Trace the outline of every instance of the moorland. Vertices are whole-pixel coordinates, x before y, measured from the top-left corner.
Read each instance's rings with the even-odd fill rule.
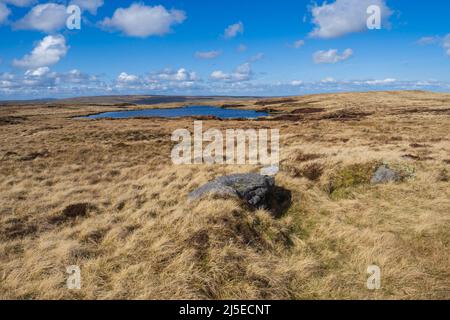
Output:
[[[418,91],[385,92],[325,94],[278,98],[187,98],[167,100],[129,97],[4,103],[0,109],[0,299],[374,299],[450,299],[450,94]],[[173,107],[200,104],[269,111],[271,117],[257,120],[237,120],[203,119],[203,127],[223,129],[274,128],[280,130],[280,169],[275,183],[292,192],[292,205],[280,218],[264,210],[251,211],[234,199],[207,198],[200,201],[187,201],[188,192],[219,176],[234,173],[260,172],[259,166],[195,165],[173,165],[171,161],[171,133],[178,128],[192,129],[193,119],[73,119],[84,115],[110,111]],[[381,162],[406,173],[401,181],[376,185],[369,183],[373,170]],[[67,290],[66,266],[80,265],[82,290]],[[368,265],[378,265],[382,273],[382,289],[371,291],[366,286]]]

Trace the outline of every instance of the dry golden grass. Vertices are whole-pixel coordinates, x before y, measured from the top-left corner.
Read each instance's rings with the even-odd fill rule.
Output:
[[[308,96],[264,102],[254,105],[254,101],[218,101],[217,105],[237,103],[243,108],[272,109],[277,116],[273,120],[255,121],[204,121],[204,127],[227,128],[279,128],[281,133],[282,170],[276,179],[277,184],[292,191],[293,206],[278,220],[265,211],[249,212],[233,200],[209,199],[198,202],[187,202],[186,194],[195,188],[220,175],[239,172],[257,172],[259,168],[252,166],[173,166],[170,161],[171,133],[175,128],[192,128],[192,119],[72,120],[71,116],[121,109],[117,107],[85,106],[5,106],[0,108],[0,298],[41,299],[423,299],[450,299],[450,186],[448,175],[450,160],[450,95],[421,92],[375,92]],[[335,177],[383,160],[412,174],[403,182],[373,186],[358,178],[345,183],[345,192],[332,197],[329,187]],[[72,292],[65,287],[68,265],[80,265],[82,274],[82,290]],[[370,291],[366,288],[367,267],[372,264],[380,265],[382,272],[382,290]]]

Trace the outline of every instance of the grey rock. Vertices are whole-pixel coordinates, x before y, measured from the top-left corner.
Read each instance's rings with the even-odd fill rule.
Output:
[[[379,184],[392,182],[396,182],[401,180],[401,175],[397,172],[389,168],[385,165],[382,165],[377,169],[372,178],[371,183],[374,184]]]
[[[232,197],[242,199],[251,209],[266,209],[277,215],[281,214],[286,208],[290,206],[291,198],[291,192],[275,186],[275,179],[272,177],[251,173],[249,174],[236,174],[227,176],[223,176],[202,186],[189,194],[189,199],[192,200],[200,199],[209,194],[225,198]]]

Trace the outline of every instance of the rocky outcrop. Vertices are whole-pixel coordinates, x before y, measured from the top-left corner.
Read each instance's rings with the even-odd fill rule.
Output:
[[[272,177],[251,173],[249,174],[238,174],[221,177],[202,186],[189,194],[189,200],[196,200],[208,195],[212,195],[225,198],[232,197],[241,199],[252,209],[265,209],[270,211],[277,216],[281,215],[291,204],[291,192],[275,185],[275,179]]]

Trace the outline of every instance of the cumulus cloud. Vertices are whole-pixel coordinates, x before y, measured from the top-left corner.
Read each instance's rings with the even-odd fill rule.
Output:
[[[51,70],[47,67],[39,67],[39,68],[28,70],[25,72],[25,76],[41,77],[49,72]]]
[[[72,4],[79,6],[82,10],[85,10],[89,12],[94,15],[97,13],[98,8],[102,7],[104,3],[104,0],[72,0],[71,3]]]
[[[68,48],[66,44],[65,39],[62,35],[49,35],[42,39],[35,47],[30,54],[26,55],[21,59],[14,59],[13,64],[15,66],[23,68],[36,68],[48,66],[55,64],[63,57],[67,54]]]
[[[161,5],[152,7],[139,3],[134,3],[129,7],[116,9],[112,17],[110,18],[106,18],[100,23],[103,27],[114,30],[118,30],[129,36],[143,38],[156,35],[161,36],[171,32],[172,26],[182,23],[186,18],[186,15],[184,11],[174,9],[168,10]]]
[[[397,80],[393,78],[385,78],[387,79],[375,80],[368,80],[364,82],[365,84],[370,85],[381,85],[386,84],[395,83]]]
[[[151,73],[141,76],[130,74],[126,72],[122,72],[117,78],[111,88],[124,92],[131,90],[131,92],[145,92],[152,91],[165,92],[170,90],[174,90],[173,93],[177,90],[192,90],[198,87],[201,81],[195,72],[183,68],[179,68],[178,70],[167,69],[157,72]]]
[[[235,37],[239,34],[243,34],[244,32],[244,26],[242,22],[238,22],[229,26],[225,29],[224,36],[226,39],[230,39]]]
[[[39,98],[53,96],[70,95],[70,96],[86,94],[101,93],[105,93],[107,86],[92,75],[87,74],[75,69],[68,72],[60,73],[50,71],[47,67],[38,68],[28,70],[22,75],[15,75],[7,73],[0,74],[0,96],[6,98],[12,99],[23,98]]]
[[[173,71],[169,69],[163,70],[163,71],[156,74],[156,78],[163,80],[170,81],[194,81],[198,80],[197,74],[193,71],[189,71],[185,68],[181,68],[176,71]]]
[[[248,81],[251,79],[252,75],[252,71],[250,63],[244,63],[236,68],[232,73],[226,73],[220,70],[214,71],[212,72],[210,76],[211,80],[216,81],[237,82]]]
[[[119,89],[135,89],[140,88],[144,84],[142,79],[138,76],[133,74],[130,74],[126,72],[123,72],[118,75],[116,82],[114,86]]]
[[[305,83],[301,80],[294,80],[289,83],[293,86],[300,86],[304,84]]]
[[[196,52],[195,55],[197,58],[204,59],[213,59],[221,55],[221,51],[214,50],[212,51],[200,52]]]
[[[45,4],[41,4],[37,5],[30,10],[25,16],[14,24],[14,28],[18,29],[29,30],[36,30],[46,32],[52,32],[60,29],[64,27],[66,23],[67,15],[66,11],[66,7],[63,5],[52,3]]]
[[[89,85],[93,83],[98,83],[98,77],[94,75],[90,75],[86,73],[84,73],[77,69],[73,69],[67,73],[61,75],[60,73],[59,78],[66,82],[76,84],[80,84]]]
[[[127,72],[123,72],[117,77],[117,81],[121,83],[135,83],[139,82],[139,77],[135,75],[126,73]]]
[[[313,59],[316,64],[334,64],[341,61],[344,61],[350,58],[353,54],[353,50],[349,48],[348,47],[340,56],[337,49],[331,49],[327,51],[322,50],[318,51],[313,54]]]
[[[84,73],[76,69],[61,73],[51,71],[47,66],[28,70],[22,74],[0,73],[0,99],[36,98],[112,94],[130,94],[211,95],[225,94],[244,95],[283,95],[328,92],[384,90],[429,90],[447,92],[450,88],[450,83],[433,80],[419,81],[406,81],[396,80],[392,78],[352,80],[339,80],[329,77],[319,81],[305,82],[301,80],[266,82],[248,80],[250,81],[232,81],[232,73],[239,73],[239,77],[246,74],[251,74],[250,65],[243,65],[234,72],[229,74],[219,71],[214,72],[220,79],[216,81],[203,81],[195,77],[195,81],[186,75],[194,72],[180,71],[186,68],[181,68],[176,71],[165,70],[140,76],[124,71],[113,81],[102,81],[100,77]]]
[[[337,81],[332,77],[327,77],[323,79],[319,82],[324,83],[336,83]]]
[[[312,17],[312,21],[315,27],[310,34],[311,37],[314,37],[327,39],[340,37],[350,33],[360,32],[367,30],[367,20],[369,16],[367,13],[367,8],[372,5],[380,6],[382,21],[386,23],[392,14],[392,12],[386,4],[385,0],[337,0],[334,2],[329,4],[325,2],[320,6],[316,4],[311,8]]]
[[[216,70],[211,73],[211,79],[216,80],[224,80],[229,79],[229,75],[220,70]]]

